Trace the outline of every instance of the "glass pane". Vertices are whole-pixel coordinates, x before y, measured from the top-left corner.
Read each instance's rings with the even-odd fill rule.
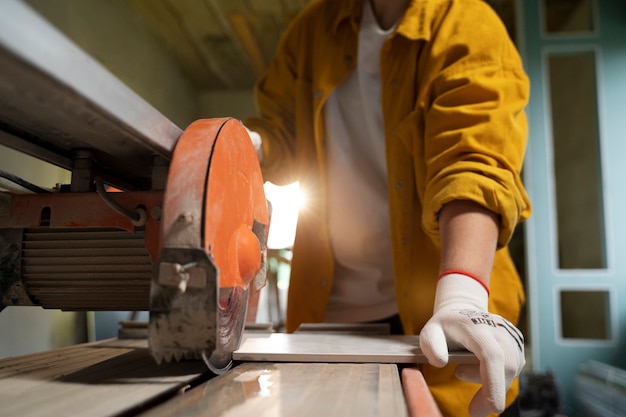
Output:
[[[590,33],[594,31],[593,23],[592,0],[543,0],[545,27],[545,31],[552,34],[557,33],[586,32]]]
[[[568,339],[583,339],[606,340],[610,339],[609,294],[607,291],[590,291],[570,290],[560,292],[562,338]]]
[[[594,52],[575,53],[550,55],[548,60],[553,137],[556,192],[559,262],[559,267],[563,269],[597,269],[606,267],[606,258],[602,192],[602,181],[597,106],[595,63]]]

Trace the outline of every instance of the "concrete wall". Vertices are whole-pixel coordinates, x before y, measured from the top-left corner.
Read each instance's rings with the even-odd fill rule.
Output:
[[[199,118],[229,116],[244,119],[255,114],[253,95],[252,90],[213,92],[195,90],[176,64],[167,49],[148,30],[138,18],[127,1],[121,0],[24,0],[34,9],[143,98],[180,127],[184,129],[190,123]]]
[[[199,116],[197,93],[175,63],[166,48],[147,30],[126,1],[122,0],[53,0],[26,0],[26,2],[85,51],[107,68],[122,81],[180,127],[183,128]]]
[[[202,117],[234,117],[243,120],[256,114],[253,92],[252,90],[241,90],[239,91],[225,91],[221,92],[217,91],[208,91],[200,93],[199,102]]]

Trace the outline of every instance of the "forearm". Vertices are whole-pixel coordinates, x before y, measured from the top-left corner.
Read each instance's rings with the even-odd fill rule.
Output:
[[[457,200],[444,205],[439,214],[439,222],[441,246],[440,273],[449,270],[462,270],[477,276],[488,286],[496,248],[499,230],[499,220],[496,214],[471,201]]]
[[[448,270],[462,270],[467,274],[447,274],[437,284],[433,316],[420,331],[420,347],[431,365],[441,367],[447,365],[449,349],[462,346],[475,354],[479,361],[479,365],[458,365],[454,375],[465,381],[483,384],[476,394],[469,405],[469,414],[474,417],[484,417],[491,413],[501,413],[505,407],[506,393],[512,382],[521,372],[525,363],[523,336],[517,328],[501,316],[488,313],[488,293],[474,280],[466,276],[471,274],[487,284],[493,263],[499,230],[499,220],[496,214],[473,202],[460,200],[446,204],[439,212],[439,219],[441,243],[441,272]]]

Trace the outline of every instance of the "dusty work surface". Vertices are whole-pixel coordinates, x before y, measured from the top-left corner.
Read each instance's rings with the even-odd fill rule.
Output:
[[[323,362],[388,363],[423,363],[428,362],[420,349],[418,336],[349,334],[292,333],[294,334],[274,333],[270,335],[248,336],[238,350],[233,353],[233,359],[241,361],[282,362]],[[461,352],[450,352],[450,363],[477,363],[476,357],[468,351]]]
[[[369,364],[278,363],[274,364],[252,363],[242,363],[227,373],[194,388],[186,393],[140,415],[142,417],[194,416],[255,417],[269,416],[274,417],[287,416],[308,417],[387,416],[402,417],[408,415],[397,366],[390,364]]]
[[[200,379],[208,370],[202,361],[194,361],[157,365],[149,354],[146,340],[111,340],[97,343],[83,344],[50,351],[0,360],[0,416],[26,416],[30,417],[45,416],[70,416],[93,417],[129,415],[153,403],[172,396],[188,385]]]

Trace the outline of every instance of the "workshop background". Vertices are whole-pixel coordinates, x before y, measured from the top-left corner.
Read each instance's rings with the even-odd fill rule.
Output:
[[[530,135],[524,177],[534,208],[533,217],[518,229],[511,247],[526,284],[529,304],[521,326],[527,337],[528,362],[526,378],[554,383],[560,411],[576,417],[577,392],[587,376],[602,380],[605,371],[613,373],[615,380],[607,386],[626,397],[626,379],[620,371],[626,368],[626,251],[626,194],[623,183],[626,173],[626,76],[626,3],[622,0],[490,0],[519,48],[532,84],[529,108]],[[284,29],[308,0],[26,0],[29,5],[182,129],[198,118],[230,116],[243,119],[255,113],[252,87],[264,70]],[[0,313],[0,358],[115,336],[118,322],[129,317],[130,312],[79,313],[44,310],[38,307],[9,307]],[[280,328],[283,319],[293,227],[297,214],[297,184],[281,191],[267,184],[268,197],[275,206],[274,218],[287,220],[287,230],[270,235],[271,281],[263,296],[258,319]],[[48,187],[70,181],[69,173],[1,146],[0,167],[28,181]],[[293,206],[280,203],[281,192]]]

